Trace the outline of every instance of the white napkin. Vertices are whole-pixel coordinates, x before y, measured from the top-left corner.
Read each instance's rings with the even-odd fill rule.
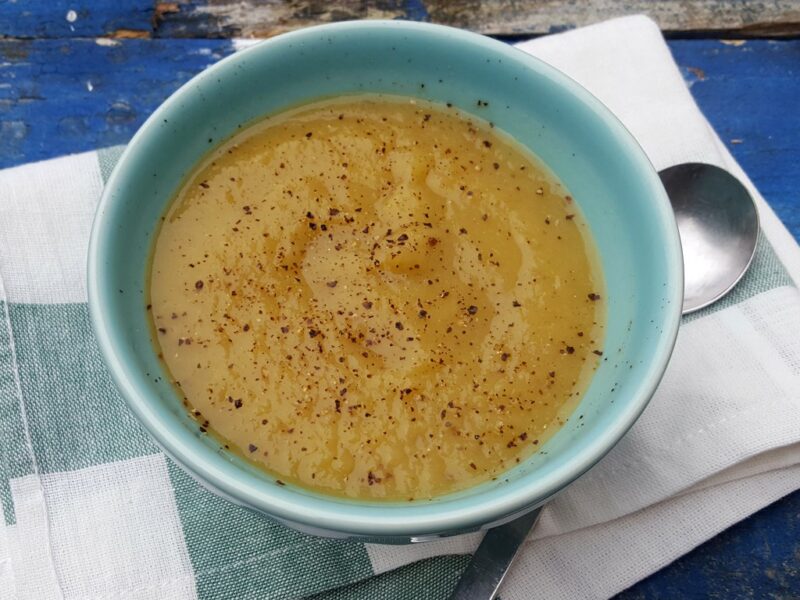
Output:
[[[504,600],[605,598],[625,589],[736,522],[800,487],[800,295],[793,285],[772,288],[726,308],[683,323],[667,374],[652,402],[629,434],[591,471],[550,503],[500,591]],[[696,106],[655,23],[644,17],[629,17],[520,44],[520,48],[557,67],[586,87],[614,112],[638,140],[658,170],[682,162],[704,162],[719,165],[742,179],[757,200],[763,234],[796,284],[800,281],[800,248],[741,170]],[[482,534],[471,534],[428,544],[402,547],[371,545],[367,549],[376,572],[383,572],[432,555],[473,552]]]

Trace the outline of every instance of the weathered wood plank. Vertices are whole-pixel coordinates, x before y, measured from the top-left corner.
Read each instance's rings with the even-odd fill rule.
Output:
[[[158,105],[180,85],[212,63],[233,52],[233,44],[227,40],[142,40],[138,39],[116,40],[65,40],[0,40],[0,168],[91,149],[125,143]]]
[[[576,2],[569,0],[545,0],[531,1],[509,0],[464,0],[456,2],[445,0],[427,0],[427,6],[430,20],[493,35],[544,34],[586,25],[610,18],[634,14],[648,14],[666,32],[716,31],[745,36],[796,34],[800,29],[800,4],[795,0],[773,0],[758,2],[747,0],[671,0],[655,2],[648,0],[602,0],[594,2]]]
[[[7,37],[32,38],[59,38],[82,37],[149,35],[153,29],[154,7],[154,0],[50,0],[16,1],[0,0],[0,35]]]
[[[425,20],[428,13],[406,9],[407,2],[400,0],[338,0],[334,1],[314,0],[193,0],[177,3],[179,10],[164,15],[156,33],[160,37],[193,37],[199,33],[204,36],[261,38],[312,25],[348,20],[373,19],[406,19]]]
[[[269,37],[285,31],[316,24],[352,19],[387,18],[435,22],[499,36],[539,35],[581,26],[616,16],[644,13],[655,19],[667,34],[680,35],[714,34],[729,37],[775,37],[800,35],[800,2],[796,0],[666,0],[658,2],[647,0],[601,0],[597,2],[576,2],[572,0],[185,0],[51,0],[25,3],[0,1],[0,36],[21,38],[65,37]]]

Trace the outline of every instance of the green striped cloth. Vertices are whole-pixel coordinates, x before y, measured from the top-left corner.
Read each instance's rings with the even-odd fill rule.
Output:
[[[342,599],[446,598],[480,538],[477,534],[411,547],[388,547],[304,536],[211,494],[164,456],[128,411],[103,365],[88,319],[84,266],[93,210],[122,148],[111,148],[0,171],[0,504],[0,599],[234,599],[307,598]],[[759,196],[764,231],[752,270],[728,299],[686,321],[665,383],[636,427],[602,463],[551,504],[502,593],[503,598],[598,598],[613,595],[747,515],[800,486],[800,398],[800,297],[792,282],[800,273],[800,250]],[[620,115],[659,167],[689,159],[715,162],[746,178],[696,109],[655,26],[644,18],[628,18],[530,43],[522,48],[555,63],[595,92]],[[752,399],[758,394],[759,425],[752,426]]]

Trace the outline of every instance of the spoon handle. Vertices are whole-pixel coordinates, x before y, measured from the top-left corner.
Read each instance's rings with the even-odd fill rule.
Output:
[[[483,539],[461,577],[456,587],[449,600],[493,600],[520,547],[538,520],[542,507],[539,507],[507,523],[489,530]]]

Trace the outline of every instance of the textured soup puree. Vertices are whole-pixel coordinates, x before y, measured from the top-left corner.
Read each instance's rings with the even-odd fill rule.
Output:
[[[526,151],[485,122],[446,106],[375,95],[323,101],[274,116],[246,129],[212,152],[183,185],[167,212],[155,243],[149,297],[154,329],[166,366],[202,429],[284,481],[354,498],[427,499],[489,480],[533,453],[570,414],[600,359],[604,315],[602,283],[589,232],[567,191]]]

